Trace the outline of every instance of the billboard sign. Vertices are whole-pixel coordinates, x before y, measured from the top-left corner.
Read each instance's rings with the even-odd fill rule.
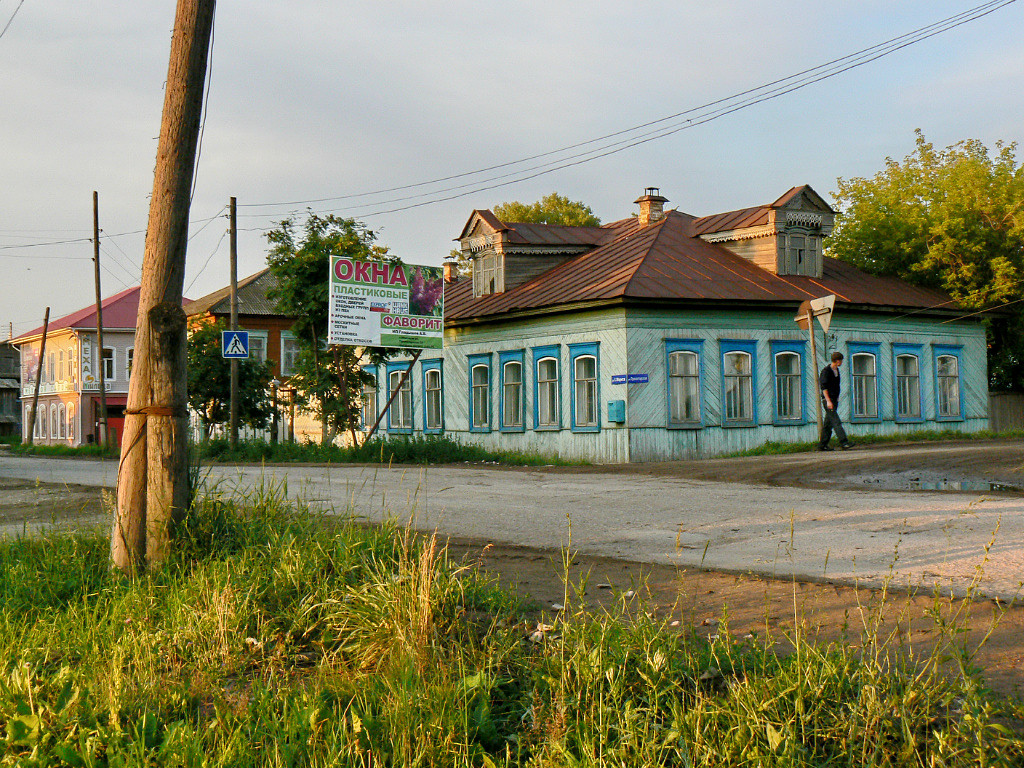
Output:
[[[441,267],[401,264],[393,262],[360,260],[332,255],[329,280],[329,315],[328,344],[421,349],[442,348],[443,330],[443,272]]]

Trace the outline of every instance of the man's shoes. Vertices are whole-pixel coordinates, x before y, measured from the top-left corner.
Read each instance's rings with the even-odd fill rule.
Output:
[[[851,442],[847,442],[842,444],[841,443],[840,448],[843,450],[849,450],[853,448],[854,448],[854,444]]]
[[[819,451],[830,451],[835,450],[829,446],[821,446],[819,445],[817,449]]]

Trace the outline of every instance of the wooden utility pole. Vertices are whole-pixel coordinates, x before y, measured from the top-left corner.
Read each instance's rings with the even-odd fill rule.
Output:
[[[39,356],[37,364],[36,377],[32,402],[30,410],[28,434],[28,444],[32,445],[34,436],[38,399],[40,388],[45,353],[50,307],[46,307],[44,318],[43,331]]]
[[[182,299],[190,201],[215,0],[178,0],[173,34],[145,247],[136,335],[136,345],[117,480],[117,505],[111,539],[111,555],[114,566],[128,573],[155,564],[168,552],[172,521],[184,511],[189,492],[186,457],[188,419],[185,407],[185,321]]]
[[[99,257],[100,253],[99,236],[98,201],[98,193],[94,190],[93,195],[94,268],[96,303],[98,356],[99,365],[98,376],[100,399],[100,421],[101,435],[97,435],[97,444],[109,445],[109,434],[105,384],[105,364],[103,338],[102,304]]]
[[[238,331],[237,263],[237,233],[236,198],[231,196],[229,205],[230,217],[229,239],[230,249],[230,331]],[[230,358],[230,417],[229,428],[230,444],[233,449],[237,446],[238,438],[238,414],[239,362],[237,358]]]

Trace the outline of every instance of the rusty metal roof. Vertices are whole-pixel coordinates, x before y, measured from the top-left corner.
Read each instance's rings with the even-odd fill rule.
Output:
[[[794,303],[834,292],[838,302],[869,307],[921,308],[953,305],[948,295],[891,278],[873,277],[847,264],[826,257],[822,278],[776,275],[735,254],[723,246],[701,240],[696,231],[698,219],[677,211],[668,211],[662,220],[642,229],[634,218],[608,226],[620,236],[505,292],[472,298],[472,279],[463,279],[446,286],[445,319],[454,323],[510,313],[580,303],[614,300],[759,302]]]
[[[271,300],[267,298],[267,291],[277,286],[277,281],[268,268],[238,281],[238,314],[243,315],[282,316]],[[190,317],[204,314],[219,315],[230,315],[230,285],[189,303],[184,306],[186,314]]]

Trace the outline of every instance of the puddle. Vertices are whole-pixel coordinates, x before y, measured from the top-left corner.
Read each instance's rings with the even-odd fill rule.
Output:
[[[852,475],[843,478],[846,482],[882,490],[905,490],[991,492],[1017,494],[1024,494],[1024,488],[1009,484],[973,479],[953,479],[934,472],[897,472],[893,473]]]

